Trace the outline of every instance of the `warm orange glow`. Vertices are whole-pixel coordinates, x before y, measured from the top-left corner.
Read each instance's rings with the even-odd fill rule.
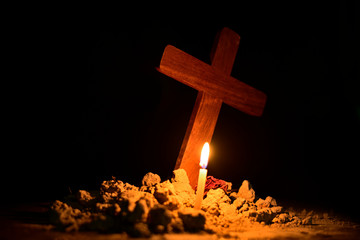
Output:
[[[209,144],[210,143],[206,142],[203,147],[202,149],[200,161],[200,165],[202,168],[206,168],[208,163],[209,153],[210,151]]]

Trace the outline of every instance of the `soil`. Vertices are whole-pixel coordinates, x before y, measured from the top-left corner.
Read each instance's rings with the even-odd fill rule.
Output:
[[[90,192],[83,190],[60,201],[49,203],[40,203],[13,205],[3,205],[0,209],[0,239],[7,239],[138,239],[275,239],[360,239],[360,225],[356,223],[324,211],[308,210],[298,210],[292,207],[283,207],[278,205],[276,200],[269,196],[262,198],[255,194],[249,181],[245,180],[238,191],[226,191],[220,188],[210,189],[203,201],[201,210],[192,209],[195,193],[190,186],[184,169],[174,172],[174,178],[162,182],[157,174],[148,173],[142,181],[143,186],[139,187],[114,179],[103,182],[100,191]]]

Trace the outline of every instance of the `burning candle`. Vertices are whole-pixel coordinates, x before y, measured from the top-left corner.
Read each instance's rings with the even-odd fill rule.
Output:
[[[200,159],[200,164],[201,168],[199,172],[199,176],[198,180],[196,196],[194,207],[196,209],[201,209],[201,205],[203,198],[206,180],[207,174],[207,169],[206,169],[208,162],[210,148],[209,150],[209,144],[207,141],[203,146]]]

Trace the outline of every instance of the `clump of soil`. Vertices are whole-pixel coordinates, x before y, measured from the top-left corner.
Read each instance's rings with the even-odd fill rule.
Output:
[[[222,237],[230,233],[242,231],[244,227],[259,225],[266,226],[289,226],[308,225],[312,224],[313,216],[309,214],[296,216],[293,212],[289,211],[278,205],[275,199],[269,196],[263,199],[257,196],[249,181],[244,180],[238,192],[225,191],[224,188],[210,189],[203,201],[201,210],[194,210],[195,193],[190,184],[185,170],[179,169],[174,171],[174,178],[161,182],[159,175],[147,172],[142,181],[142,186],[138,187],[115,179],[103,182],[99,191],[91,192],[80,190],[74,195],[70,196],[64,201],[55,201],[50,208],[51,222],[59,229],[66,231],[91,230],[102,232],[125,232],[134,237],[148,237],[155,233],[169,233],[200,232],[215,233]]]

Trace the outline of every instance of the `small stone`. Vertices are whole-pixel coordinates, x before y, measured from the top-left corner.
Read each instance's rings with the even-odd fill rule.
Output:
[[[146,202],[144,199],[139,199],[136,203],[136,205],[133,211],[129,213],[128,212],[127,219],[128,221],[134,223],[142,220],[146,220],[148,212],[149,212]]]
[[[151,230],[155,231],[157,230],[157,226],[160,225],[164,226],[164,228],[171,222],[172,216],[171,212],[165,207],[161,205],[158,205],[149,210],[147,221],[147,222]]]
[[[136,206],[136,202],[143,196],[144,196],[145,192],[141,192],[137,190],[134,190],[130,189],[132,190],[127,190],[122,192],[120,195],[120,201],[125,202],[127,203],[127,207],[129,212],[132,212]]]
[[[255,203],[258,209],[260,209],[264,207],[265,200],[261,198],[260,198],[255,202],[257,203]]]
[[[279,206],[275,206],[277,207],[272,207],[270,208],[272,212],[278,214],[282,212],[283,211],[283,207]]]
[[[246,201],[244,198],[238,197],[239,198],[235,199],[236,200],[232,203],[236,209],[240,209]]]
[[[261,198],[258,199],[255,204],[257,205],[258,209],[267,208],[275,206],[277,206],[276,200],[273,198],[269,196],[264,200]]]
[[[230,204],[231,200],[230,199],[225,193],[222,189],[218,188],[219,189],[210,189],[202,203],[202,208],[203,210],[215,215],[219,215],[220,214],[220,210],[219,205],[222,203],[226,203]]]
[[[217,188],[219,189],[210,189],[205,199],[203,200],[202,205],[206,210],[206,207],[211,205],[215,203],[218,203],[223,196],[225,196],[225,192],[221,189]]]
[[[219,207],[220,211],[220,214],[228,218],[232,218],[234,216],[232,215],[237,215],[236,208],[233,204],[225,203],[220,203]]]
[[[195,193],[190,184],[185,170],[183,169],[178,169],[173,171],[174,175],[174,178],[172,178],[171,182],[175,190],[175,193],[180,203],[184,205],[186,207],[192,207],[194,203],[195,199]]]
[[[144,199],[146,203],[146,205],[148,209],[148,210],[152,208],[153,207],[158,204],[158,202],[154,196],[152,194],[148,193],[143,193],[141,198],[139,199]]]
[[[104,181],[101,185],[100,190],[103,192],[113,193],[117,192],[116,193],[120,192],[119,193],[124,190],[124,185],[125,185],[122,181],[112,179],[114,180]]]
[[[178,215],[179,213],[179,218],[182,220],[183,224],[185,230],[191,232],[196,232],[200,231],[204,229],[206,219],[204,214],[202,211],[193,209],[194,208],[185,208],[180,210],[179,209]]]
[[[258,214],[256,220],[257,222],[261,222],[263,221],[267,224],[271,223],[273,219],[276,215],[277,214],[275,214],[268,208],[264,208],[257,211]]]
[[[96,209],[100,212],[108,214],[113,216],[117,216],[121,211],[121,209],[118,203],[111,204],[109,203],[96,203]]]
[[[277,203],[275,199],[270,196],[267,196],[265,200],[265,202],[269,203],[269,206],[267,207],[273,207],[277,206]]]
[[[95,197],[91,195],[88,191],[83,190],[79,190],[77,194],[76,193],[76,197],[79,203],[84,206],[88,206],[92,205],[95,201]]]
[[[189,183],[189,181],[186,171],[183,169],[177,169],[173,171],[174,178],[173,176],[172,182],[187,183]]]
[[[232,188],[232,183],[230,182],[226,182],[227,186],[227,191],[228,193],[231,192]]]
[[[161,179],[159,175],[157,174],[155,174],[150,172],[148,173],[144,176],[142,180],[142,184],[143,186],[147,186],[149,187],[161,182]]]
[[[283,213],[278,215],[274,218],[273,218],[272,222],[274,223],[278,223],[282,224],[287,222],[291,219],[290,218],[289,214],[285,213]]]
[[[244,180],[238,192],[238,197],[244,198],[245,199],[250,202],[253,202],[255,199],[255,192],[252,187],[248,180]]]
[[[174,187],[170,182],[169,180],[168,180],[164,182],[156,185],[154,195],[158,202],[162,204],[163,203],[169,200],[169,198],[171,195],[175,195],[176,192]]]
[[[168,195],[168,200],[162,204],[165,206],[170,210],[176,210],[180,208],[181,206],[181,205],[180,201],[179,201],[177,196],[170,195],[169,197]]]

